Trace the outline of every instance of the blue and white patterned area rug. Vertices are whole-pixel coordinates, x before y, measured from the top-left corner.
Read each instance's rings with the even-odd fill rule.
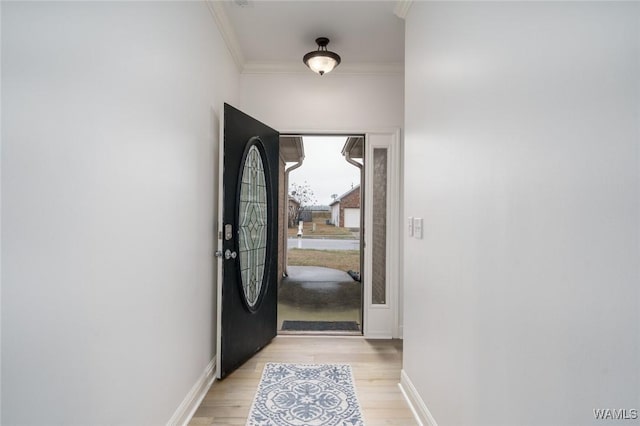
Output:
[[[299,364],[267,363],[255,396],[246,425],[255,426],[365,426],[356,395],[351,367],[346,364]]]

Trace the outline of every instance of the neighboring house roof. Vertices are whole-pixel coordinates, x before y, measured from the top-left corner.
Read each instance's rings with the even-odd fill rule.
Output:
[[[341,200],[355,191],[360,189],[360,185],[356,185],[351,189],[335,199],[332,203],[329,204],[329,206],[332,206],[340,202]]]
[[[306,206],[302,207],[303,212],[304,211],[329,211],[330,207],[326,205],[310,205],[312,206]],[[299,207],[300,203],[298,200],[291,196],[289,196],[289,202],[292,203],[297,204]]]
[[[307,206],[303,207],[303,210],[308,211],[329,211],[330,209],[330,207],[326,205],[313,205],[311,206]]]

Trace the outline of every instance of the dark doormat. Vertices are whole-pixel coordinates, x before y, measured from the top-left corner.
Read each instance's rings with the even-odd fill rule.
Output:
[[[302,321],[284,320],[282,327],[282,331],[360,331],[358,324],[354,321]]]

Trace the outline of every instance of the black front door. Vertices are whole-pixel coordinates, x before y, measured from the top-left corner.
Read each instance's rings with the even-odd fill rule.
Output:
[[[223,167],[222,226],[221,233],[222,291],[218,306],[219,333],[218,338],[218,377],[223,378],[241,365],[274,338],[277,332],[277,278],[279,134],[280,133],[225,103],[223,117]]]

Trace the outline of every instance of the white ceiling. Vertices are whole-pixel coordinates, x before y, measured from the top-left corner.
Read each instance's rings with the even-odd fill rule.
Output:
[[[316,37],[324,36],[330,39],[329,49],[342,56],[342,63],[336,70],[368,71],[373,72],[383,70],[401,71],[404,61],[404,20],[393,14],[405,2],[391,1],[379,1],[295,0],[283,1],[249,0],[248,5],[242,6],[248,0],[228,0],[220,2],[212,2],[212,9],[225,38],[241,70],[245,72],[275,70],[302,71],[307,70],[302,61],[303,54],[318,48],[315,42]]]

